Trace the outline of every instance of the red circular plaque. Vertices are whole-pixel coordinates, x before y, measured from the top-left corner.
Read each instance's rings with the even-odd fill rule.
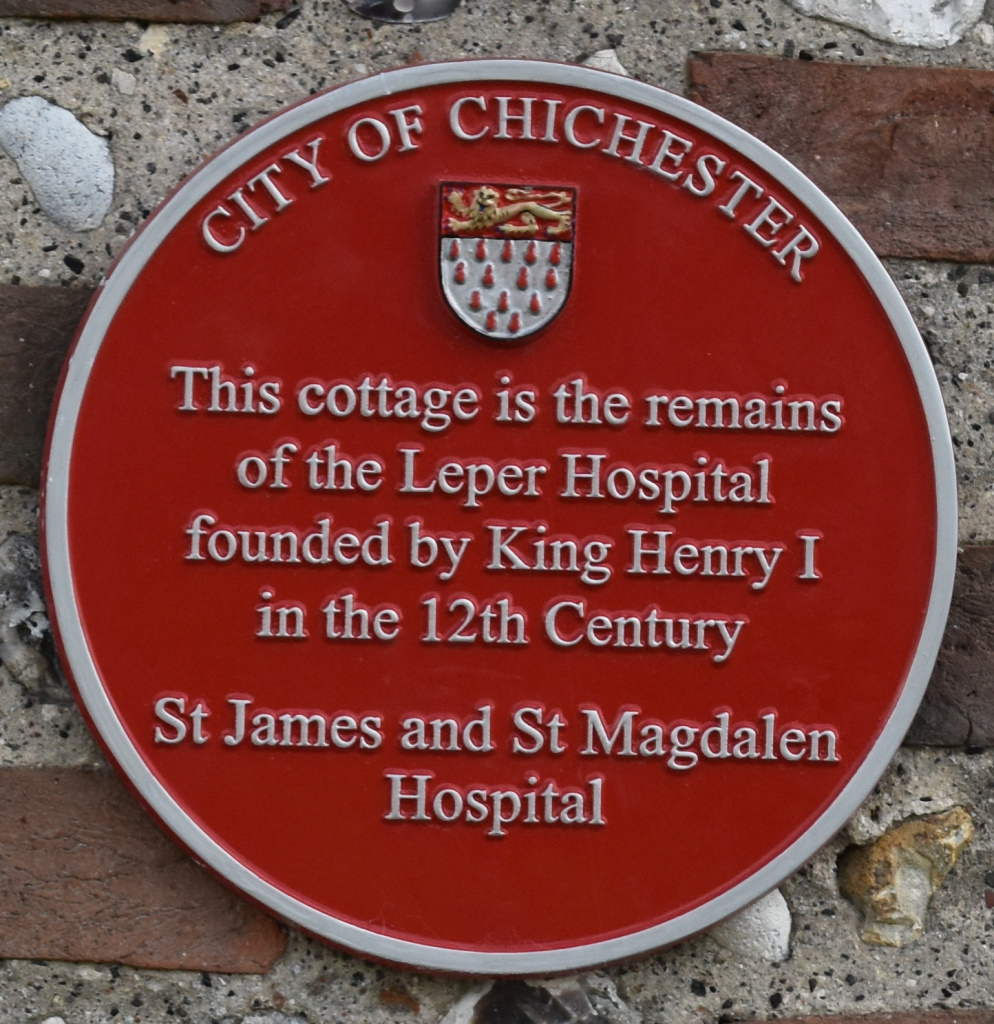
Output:
[[[287,920],[364,954],[421,967],[481,973],[554,971],[635,955],[699,931],[769,890],[834,834],[873,785],[906,731],[929,674],[948,605],[956,539],[952,459],[941,399],[925,350],[893,284],[853,228],[809,181],[765,146],[699,107],[641,83],[573,67],[493,61],[401,69],[310,99],[246,134],[188,180],[150,220],[100,290],[67,364],[49,448],[45,518],[48,579],[63,653],[85,711],[113,759],[154,813],[208,867]]]

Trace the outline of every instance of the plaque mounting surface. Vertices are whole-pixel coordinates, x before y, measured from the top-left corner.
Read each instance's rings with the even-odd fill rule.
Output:
[[[579,68],[513,60],[402,68],[310,99],[245,134],[191,177],[151,218],[100,289],[67,364],[50,438],[45,495],[46,572],[61,648],[83,709],[108,752],[154,815],[209,868],[285,919],[343,947],[414,967],[487,974],[567,970],[643,953],[701,930],[768,891],[834,834],[874,784],[902,738],[926,684],[947,612],[956,547],[952,457],[940,395],[923,345],[890,279],[851,226],[807,179],[761,143],[697,106],[647,85]]]

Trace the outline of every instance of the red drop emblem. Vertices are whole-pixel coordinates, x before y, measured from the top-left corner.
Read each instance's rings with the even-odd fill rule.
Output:
[[[453,239],[450,247],[449,256],[450,260],[454,260],[458,258],[460,254],[460,247],[458,239]]]
[[[460,261],[457,265],[454,272],[454,278],[457,283],[461,285],[461,284],[465,283],[466,277],[466,266],[464,262]]]
[[[559,266],[561,261],[561,243],[557,242],[553,247],[549,257],[549,261],[552,266]]]
[[[517,285],[520,290],[526,290],[529,286],[529,275],[526,267],[522,265],[517,278]]]
[[[481,262],[486,259],[487,254],[485,241],[482,238],[478,240],[476,247],[476,259]]]
[[[497,325],[497,319],[495,311],[491,310],[487,315],[485,322],[485,326],[488,331],[494,331]]]
[[[525,257],[525,261],[530,265],[535,263],[537,259],[537,248],[536,244],[533,240],[529,244],[526,250]]]
[[[485,287],[492,287],[494,283],[494,273],[492,264],[487,264],[484,271],[482,282]]]
[[[546,278],[546,288],[551,291],[556,288],[558,283],[558,278],[555,269],[551,268],[547,271]]]

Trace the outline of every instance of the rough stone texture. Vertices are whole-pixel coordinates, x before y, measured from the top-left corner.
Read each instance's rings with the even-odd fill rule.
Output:
[[[922,3],[918,0],[790,0],[793,6],[803,13],[822,17],[857,28],[879,39],[908,45],[939,48],[954,44],[978,22],[984,11],[984,0],[945,0],[939,3]]]
[[[902,1013],[879,1015],[872,1014],[856,1016],[834,1016],[829,1019],[831,1024],[994,1024],[994,1011],[984,1010],[965,1010],[955,1011],[937,1010],[939,1011]],[[779,1018],[780,1024],[799,1024],[803,1018]],[[823,1024],[829,1024],[827,1019]]]
[[[0,768],[35,765],[89,767],[100,767],[105,764],[74,702],[67,683],[57,669],[47,615],[41,605],[42,585],[37,547],[38,492],[33,489],[0,485],[0,631],[5,636],[0,646]]]
[[[925,940],[904,949],[868,946],[857,939],[862,916],[847,900],[839,898],[837,857],[856,838],[843,833],[780,887],[794,916],[791,958],[771,968],[728,952],[708,937],[691,940],[658,955],[611,971],[621,997],[647,1021],[740,1021],[776,1017],[821,1016],[835,1013],[866,1014],[942,1008],[951,1010],[994,1007],[994,988],[988,967],[992,951],[991,915],[984,903],[984,875],[994,867],[991,829],[981,827],[930,905]],[[978,823],[988,822],[994,803],[990,774],[994,760],[990,753],[970,755],[955,751],[904,749],[862,809],[862,817],[883,830],[908,815],[908,806],[935,811],[948,808],[942,793],[969,793],[973,799],[972,814]]]
[[[989,752],[946,752],[930,748],[903,748],[890,775],[876,788],[851,818],[838,838],[850,845],[863,847],[871,844],[908,821],[943,813],[957,807],[974,806],[970,787],[979,778],[974,771],[975,766],[994,756]],[[983,820],[978,816],[981,827],[975,833],[975,841],[982,841]]]
[[[959,507],[959,537],[961,545],[988,544],[994,539],[994,491],[991,468],[994,451],[994,424],[991,415],[994,386],[994,268],[961,264],[891,261],[886,265],[918,324],[936,372],[947,411],[956,463]]]
[[[0,662],[11,677],[33,699],[53,699],[63,691],[55,663],[51,629],[42,595],[40,555],[32,538],[15,532],[0,544]]]
[[[947,811],[903,822],[867,846],[854,847],[844,852],[839,862],[839,888],[865,915],[860,937],[866,942],[877,945],[900,947],[921,939],[929,902],[955,864],[962,849],[973,837],[974,825],[969,813],[959,806]]]
[[[286,941],[280,927],[204,873],[152,824],[112,773],[62,769],[0,768],[0,956],[108,962],[177,969],[265,973],[282,952]]]
[[[776,889],[711,929],[708,934],[718,943],[733,953],[775,964],[788,958],[790,950],[790,935],[792,922],[789,908],[780,890]]]
[[[994,122],[990,117],[990,95],[994,85],[994,73],[974,70],[843,66],[723,54],[704,54],[691,59],[689,69],[691,97],[750,131],[794,162],[839,205],[879,255],[972,261],[994,260],[994,223],[988,215],[994,198]]]
[[[0,17],[45,18],[63,19],[70,18],[96,18],[112,20],[137,19],[148,21],[190,23],[225,23],[237,21],[251,21],[265,13],[287,10],[292,0],[0,0]]]
[[[521,980],[503,979],[471,989],[449,1011],[439,1024],[574,1024],[636,1024],[639,1019],[620,999],[613,983],[602,972],[587,975],[538,980]]]
[[[309,1024],[304,1018],[297,1016],[289,1017],[281,1013],[254,1014],[248,1017],[242,1018],[239,1024]],[[228,1022],[221,1022],[221,1024],[229,1024]],[[229,1022],[235,1024],[234,1020]]]
[[[983,747],[994,745],[994,546],[964,548],[960,555],[951,611],[936,667],[917,716],[909,732],[906,743],[963,745]]]
[[[0,145],[16,163],[42,209],[56,224],[74,231],[90,230],[100,225],[113,200],[114,168],[107,140],[94,135],[68,111],[38,96],[27,96],[10,101],[0,111]]]
[[[390,23],[412,23],[439,20],[449,16],[458,5],[459,0],[345,0],[350,9],[363,16],[378,21]]]
[[[48,416],[63,361],[73,335],[92,294],[92,289],[31,288],[0,285],[0,364],[4,368],[0,378],[0,483],[38,484]]]
[[[630,77],[630,73],[621,63],[615,50],[611,49],[599,50],[583,61],[584,66],[590,67],[595,69]]]

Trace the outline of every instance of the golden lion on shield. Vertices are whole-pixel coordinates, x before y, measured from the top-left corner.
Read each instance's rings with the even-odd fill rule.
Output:
[[[572,194],[568,191],[535,193],[525,189],[511,188],[504,192],[505,203],[501,203],[501,191],[492,186],[484,185],[474,189],[467,204],[464,193],[453,189],[446,197],[447,202],[461,219],[449,216],[445,218],[445,229],[458,233],[476,233],[492,229],[505,236],[523,236],[536,235],[544,226],[549,235],[563,235],[570,231],[572,215]],[[540,225],[538,220],[554,222]],[[518,219],[518,224],[507,223]]]

